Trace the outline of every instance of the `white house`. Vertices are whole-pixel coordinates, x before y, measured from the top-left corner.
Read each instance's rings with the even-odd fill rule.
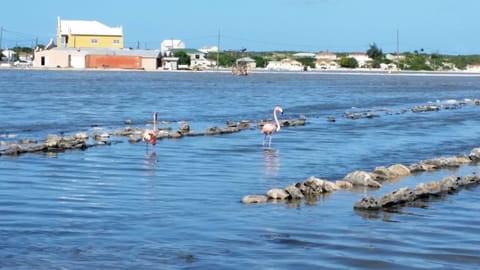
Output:
[[[15,60],[17,56],[17,53],[16,52],[12,50],[7,49],[2,51],[2,55],[9,61]]]
[[[366,67],[368,63],[372,61],[373,59],[370,58],[367,54],[362,52],[357,52],[359,53],[351,53],[347,56],[350,58],[354,58],[358,63],[359,68]]]
[[[319,60],[323,60],[336,61],[337,59],[337,55],[335,53],[329,52],[320,52],[316,54],[315,55],[315,59]]]
[[[315,57],[315,54],[313,53],[300,52],[302,53],[297,53],[293,54],[293,57],[298,58],[311,57],[311,58]]]
[[[466,71],[473,72],[480,72],[480,65],[477,65],[471,64],[466,66]]]
[[[265,69],[269,70],[288,71],[300,71],[304,70],[303,64],[298,61],[290,59],[284,59],[280,61],[270,61]]]
[[[316,69],[337,69],[339,66],[337,62],[336,63],[337,57],[338,56],[334,53],[328,52],[320,52],[315,55],[316,60],[315,65]]]

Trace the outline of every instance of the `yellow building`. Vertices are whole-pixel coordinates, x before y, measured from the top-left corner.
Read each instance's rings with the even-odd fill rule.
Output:
[[[109,27],[97,21],[67,20],[63,20],[58,17],[57,32],[57,46],[60,48],[117,48],[122,49],[124,41],[122,27]]]

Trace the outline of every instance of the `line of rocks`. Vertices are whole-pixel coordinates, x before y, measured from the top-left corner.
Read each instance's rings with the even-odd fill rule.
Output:
[[[240,131],[252,128],[252,126],[248,120],[244,120],[237,122],[227,121],[224,127],[215,126],[208,128],[204,132],[193,131],[187,123],[182,124],[179,129],[175,130],[168,128],[159,128],[156,136],[157,140],[166,139],[179,139],[183,137],[202,136],[209,136],[229,134],[240,132]],[[129,136],[128,142],[132,143],[138,143],[142,140],[143,129],[127,127],[123,130],[114,132],[115,136]],[[279,121],[282,127],[301,126],[305,125],[306,121],[306,117],[302,115],[297,119],[288,119]],[[264,124],[272,122],[270,120],[260,120],[253,128],[261,128]]]
[[[46,137],[42,142],[30,139],[24,139],[11,143],[0,141],[0,156],[5,155],[18,155],[26,153],[38,153],[45,152],[49,153],[56,152],[62,152],[68,150],[84,150],[92,146],[105,145],[110,145],[109,137],[113,136],[128,136],[129,143],[136,143],[141,141],[145,129],[137,128],[127,127],[123,130],[115,130],[112,134],[104,133],[101,134],[95,133],[90,136],[84,132],[79,132],[72,136],[59,136],[51,134]],[[245,120],[238,122],[227,122],[226,127],[219,127],[215,126],[207,129],[203,132],[194,132],[187,123],[183,123],[177,131],[170,128],[159,128],[157,134],[157,139],[178,139],[187,136],[208,136],[229,134],[239,132],[245,129],[250,129],[250,121]],[[305,125],[306,119],[303,115],[296,119],[287,119],[280,122],[282,127],[295,126],[301,126]],[[257,123],[256,127],[261,127],[265,124],[271,122],[271,120],[262,120]],[[131,124],[131,120],[127,120],[125,124]]]
[[[410,165],[396,164],[387,167],[383,166],[377,167],[371,172],[358,170],[348,173],[342,180],[330,181],[326,179],[321,179],[314,176],[310,176],[302,182],[291,184],[283,188],[275,188],[270,190],[263,194],[246,195],[241,199],[241,203],[248,204],[274,202],[287,202],[302,200],[316,200],[322,195],[330,193],[342,189],[350,190],[357,187],[368,188],[382,188],[382,182],[389,180],[396,180],[414,173],[434,171],[434,170],[450,168],[457,168],[463,165],[480,161],[480,147],[472,149],[469,155],[461,155],[450,157],[442,157],[425,160]]]
[[[85,133],[78,133],[73,136],[59,136],[50,134],[43,142],[39,143],[37,140],[23,139],[16,143],[9,144],[6,149],[0,151],[0,155],[18,155],[26,153],[47,152],[62,152],[68,150],[73,150],[75,149],[84,150],[92,146],[110,144],[104,139],[106,138],[100,136],[96,138],[94,143],[88,142],[88,135]]]
[[[459,191],[460,189],[476,185],[480,185],[480,176],[473,175],[475,176],[467,176],[461,177],[449,176],[437,182],[420,183],[413,189],[406,187],[401,188],[388,193],[381,197],[371,196],[365,197],[355,203],[353,208],[356,210],[367,210],[371,211],[388,210],[404,206],[415,206],[422,205],[427,201],[433,199],[440,198]]]
[[[403,109],[398,113],[405,113],[409,111],[416,113],[436,111],[445,110],[449,110],[458,109],[464,106],[471,105],[480,105],[480,99],[465,99],[461,101],[456,101],[444,104],[428,104],[415,106],[410,109]],[[391,115],[393,113],[388,109],[370,110],[351,112],[344,112],[343,117],[349,119],[354,120],[366,118],[373,118],[380,117],[380,113],[389,114]],[[335,122],[335,116],[328,116],[327,119],[328,122]]]

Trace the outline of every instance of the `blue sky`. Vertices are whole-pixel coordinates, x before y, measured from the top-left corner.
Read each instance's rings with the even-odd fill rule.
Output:
[[[251,51],[289,50],[307,52],[329,51],[334,52],[365,52],[373,42],[385,52],[397,52],[397,31],[399,32],[399,52],[425,49],[424,52],[447,54],[480,54],[480,23],[478,16],[480,1],[476,0],[236,0],[147,0],[125,1],[101,0],[62,0],[30,1],[24,0],[20,6],[13,0],[9,9],[5,3],[1,7],[0,25],[3,29],[2,47],[23,46],[32,47],[36,40],[41,44],[46,44],[50,38],[55,38],[57,17],[69,20],[97,20],[109,26],[122,26],[124,30],[125,47],[157,49],[163,39],[182,39],[188,48],[198,48],[208,45],[217,45],[219,35],[221,50],[246,48]]]

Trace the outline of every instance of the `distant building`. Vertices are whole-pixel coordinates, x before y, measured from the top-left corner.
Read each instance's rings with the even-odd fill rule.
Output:
[[[467,65],[465,70],[471,72],[480,72],[480,65],[470,64],[471,65]]]
[[[353,58],[357,61],[359,67],[361,68],[366,67],[369,62],[373,61],[367,54],[362,52],[357,52],[359,53],[351,53],[346,57]]]
[[[1,54],[9,61],[17,60],[16,59],[17,57],[17,53],[16,52],[12,50],[7,49],[2,51],[1,50]]]
[[[179,40],[169,39],[171,40],[165,40],[161,42],[161,47],[160,49],[162,53],[163,54],[168,51],[170,51],[176,49],[185,49],[185,44],[183,41]]]
[[[315,68],[318,69],[327,70],[336,69],[340,66],[339,65],[336,61],[337,61],[337,56],[335,53],[327,52],[320,52],[315,55],[316,62],[315,60]]]
[[[175,49],[171,50],[169,56],[174,56],[176,52],[182,51],[184,52],[189,56],[190,60],[190,66],[184,66],[178,68],[187,68],[197,70],[202,70],[210,68],[215,66],[217,62],[207,59],[206,56],[207,54],[199,50],[189,48],[185,48],[183,49]]]
[[[33,67],[40,68],[75,68],[106,69],[126,69],[149,70],[156,70],[160,65],[160,50],[139,50],[117,49],[86,49],[64,48],[54,48],[49,50],[43,50],[35,52],[35,57],[33,63]]]
[[[325,60],[336,61],[337,59],[337,55],[335,53],[329,52],[320,52],[314,55],[315,59],[320,60]]]
[[[307,58],[309,57],[314,58],[315,56],[315,54],[313,53],[307,53],[303,52],[301,53],[297,53],[293,54],[293,57],[298,58]]]
[[[304,70],[304,66],[299,61],[288,59],[284,59],[280,61],[270,61],[265,69],[269,70],[288,71],[300,71]]]
[[[204,53],[207,53],[218,52],[218,47],[216,46],[205,46],[201,48],[198,50]]]
[[[122,27],[109,27],[97,21],[69,20],[63,20],[58,17],[57,28],[57,46],[61,48],[116,48],[120,49],[123,48],[124,39],[123,36],[123,31]]]

